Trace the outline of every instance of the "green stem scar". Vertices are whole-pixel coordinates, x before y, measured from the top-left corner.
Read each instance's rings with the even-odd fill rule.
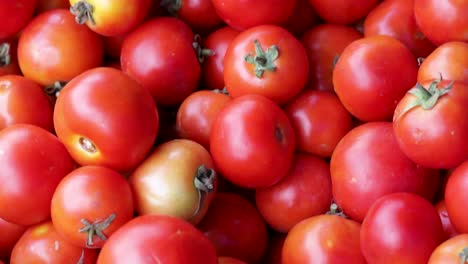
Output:
[[[92,247],[94,244],[93,240],[94,236],[98,236],[102,241],[106,241],[107,239],[106,235],[103,232],[106,228],[110,226],[115,219],[117,214],[113,213],[110,216],[103,220],[99,220],[92,223],[91,223],[86,219],[81,219],[81,223],[85,226],[79,229],[80,234],[81,233],[86,233],[88,234],[86,243],[86,247]]]
[[[9,65],[11,63],[10,44],[8,43],[4,43],[0,44],[0,67],[4,67]]]
[[[160,5],[162,7],[166,9],[169,13],[171,15],[175,17],[177,17],[177,13],[180,9],[182,6],[182,0],[161,0]]]
[[[460,263],[463,264],[468,263],[468,247],[465,247],[459,254],[460,259]]]
[[[262,78],[265,71],[272,71],[272,72],[276,70],[276,66],[274,62],[278,59],[279,55],[279,50],[277,46],[273,45],[267,48],[267,50],[263,50],[261,45],[256,38],[254,41],[255,51],[255,55],[247,54],[244,58],[246,62],[255,66],[254,70],[255,74],[258,78]]]
[[[70,11],[75,17],[75,21],[79,24],[83,24],[87,22],[88,20],[93,25],[95,25],[95,21],[92,15],[94,10],[94,7],[89,3],[85,0],[83,0],[76,3],[70,7]]]
[[[215,171],[213,169],[209,169],[204,165],[202,165],[197,168],[196,175],[194,179],[194,185],[198,193],[198,200],[197,207],[192,216],[195,217],[200,211],[202,207],[206,197],[209,193],[213,192],[215,188],[215,181],[217,176]]]

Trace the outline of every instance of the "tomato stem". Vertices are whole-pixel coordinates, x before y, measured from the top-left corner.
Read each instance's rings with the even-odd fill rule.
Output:
[[[215,53],[214,51],[209,49],[205,49],[202,44],[201,37],[200,35],[196,34],[194,37],[194,42],[193,40],[192,46],[196,53],[199,63],[203,63],[205,61],[206,57],[215,55]]]
[[[195,175],[194,181],[194,185],[196,188],[198,192],[198,202],[197,207],[193,214],[193,217],[197,215],[201,209],[207,194],[212,193],[215,189],[215,181],[217,176],[216,172],[212,169],[209,169],[204,165],[203,164],[197,168],[196,177]]]
[[[171,16],[177,17],[177,14],[178,12],[182,6],[182,0],[161,0],[160,5],[162,7],[168,11]]]
[[[9,65],[11,63],[10,44],[8,43],[4,43],[0,44],[0,67],[4,67]]]
[[[64,87],[66,84],[66,82],[61,81],[57,81],[52,84],[53,85],[46,86],[44,90],[47,95],[52,96],[58,97],[61,91]]]
[[[468,263],[468,247],[464,247],[466,248],[463,248],[461,252],[459,254],[460,259],[460,263],[463,264]]]
[[[258,78],[262,78],[265,71],[275,71],[277,66],[273,63],[279,58],[279,48],[275,45],[269,46],[265,52],[262,47],[257,39],[254,40],[255,50],[255,55],[247,54],[244,58],[246,62],[254,65],[255,66],[254,70],[255,74]]]
[[[79,229],[80,234],[81,233],[88,233],[88,235],[86,243],[86,247],[92,247],[94,243],[93,244],[93,239],[95,235],[97,236],[103,241],[107,240],[107,239],[106,235],[102,232],[115,220],[117,214],[113,213],[103,220],[98,220],[92,223],[91,223],[86,219],[81,219],[81,223],[85,226]]]
[[[336,215],[344,218],[348,218],[349,217],[345,215],[343,211],[339,206],[339,205],[334,202],[330,205],[330,210],[325,214],[330,215]]]
[[[75,17],[75,21],[79,24],[83,24],[87,22],[88,20],[93,25],[95,25],[95,21],[92,15],[94,8],[92,5],[85,0],[83,0],[76,3],[70,7],[70,11]]]
[[[217,93],[226,94],[224,95],[229,95],[229,93],[226,87],[221,88],[223,89],[214,89],[213,92]]]

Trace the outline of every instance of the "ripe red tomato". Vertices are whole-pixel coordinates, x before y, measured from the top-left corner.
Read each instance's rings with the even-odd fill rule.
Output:
[[[330,166],[333,194],[334,199],[343,210],[346,215],[357,221],[362,221],[366,215],[369,208],[378,198],[393,192],[413,192],[431,201],[437,191],[440,180],[439,170],[426,169],[415,164],[400,150],[394,134],[391,122],[369,122],[353,129],[339,142],[331,158]]]
[[[14,247],[11,255],[10,264],[37,263],[60,264],[69,263],[95,264],[99,253],[95,250],[82,248],[71,244],[58,233],[50,220],[42,223],[29,227],[19,240]]]
[[[412,86],[416,83],[416,79],[418,68],[416,60],[408,48],[399,41],[391,37],[379,35],[377,36],[367,37],[353,42],[346,47],[338,60],[333,72],[333,83],[336,92],[346,109],[357,118],[363,121],[378,121],[391,120],[396,106],[399,101]]]
[[[299,94],[294,101],[285,106],[285,110],[291,123],[294,128],[296,141],[296,149],[302,151],[310,153],[319,156],[327,158],[331,156],[336,146],[343,136],[354,127],[352,115],[346,110],[337,96],[330,91],[323,91],[308,89]]]
[[[435,49],[435,45],[422,33],[417,24],[414,15],[414,4],[415,0],[390,0],[388,1],[383,1],[368,14],[364,22],[364,33],[365,37],[368,37],[376,35],[385,35],[393,37],[401,42],[417,57],[424,57],[431,53]]]
[[[285,113],[277,104],[263,96],[251,94],[235,98],[223,108],[213,122],[210,135],[210,151],[220,174],[233,183],[242,187],[255,188],[267,187],[276,183],[286,175],[292,164],[295,146],[294,130]]]
[[[113,0],[104,1],[96,0],[69,0],[71,6],[70,10],[75,17],[77,24],[86,24],[90,29],[99,34],[105,36],[114,36],[124,34],[130,31],[143,21],[147,14],[151,5],[151,0],[125,0],[127,1]]]
[[[136,217],[116,231],[105,244],[100,253],[98,259],[97,264],[118,264],[141,263],[180,263],[203,264],[217,264],[217,258],[216,251],[212,244],[202,233],[189,223],[178,218],[164,215],[147,215]]]
[[[20,75],[22,74],[18,64],[17,55],[17,40],[15,39],[10,39],[8,40],[0,41],[0,76],[7,75]]]
[[[299,39],[306,31],[314,26],[319,23],[319,19],[315,11],[310,4],[308,0],[297,0],[294,10],[292,14],[286,22],[281,25]]]
[[[464,161],[468,159],[468,111],[465,109],[468,104],[468,85],[461,82],[455,82],[443,81],[437,80],[437,81],[418,84],[405,95],[398,104],[394,114],[393,126],[398,143],[402,151],[412,160],[416,163],[424,167],[431,168],[440,168],[449,169],[455,167]]]
[[[0,218],[0,259],[6,259],[10,257],[13,248],[17,242],[26,230],[28,228],[25,226],[19,225],[11,223]]]
[[[452,0],[443,1],[435,0],[415,0],[414,5],[414,13],[416,21],[424,34],[430,40],[437,45],[440,45],[446,42],[453,41],[468,41],[468,36],[467,32],[468,24],[468,20],[466,15],[468,12],[468,5],[466,1]]]
[[[275,230],[281,232],[286,233],[298,223],[306,218],[325,213],[329,209],[332,198],[332,189],[329,164],[323,160],[309,154],[301,153],[296,153],[293,164],[288,174],[278,183],[270,187],[256,190],[256,205],[266,222]]]
[[[455,230],[455,229],[449,217],[446,207],[445,200],[440,200],[435,206],[435,207],[438,212],[443,228],[446,240],[447,239],[453,237],[459,234],[459,232]]]
[[[432,252],[443,240],[443,232],[441,223],[437,212],[431,203],[416,194],[398,192],[386,195],[377,200],[371,207],[362,224],[360,233],[361,249],[364,256],[368,263],[397,263],[426,264]]]
[[[50,205],[53,193],[56,187],[64,176],[74,169],[75,164],[64,146],[57,137],[42,128],[33,125],[25,124],[14,124],[0,131],[0,168],[0,181],[3,185],[0,189],[0,217],[9,222],[25,226],[35,224],[50,218]]]
[[[467,211],[463,209],[465,204],[468,200],[468,195],[465,188],[468,188],[468,159],[460,165],[456,167],[449,177],[447,183],[445,190],[445,201],[448,214],[452,224],[459,233],[468,233],[468,223],[466,220],[468,216]]]
[[[176,127],[177,133],[180,137],[192,140],[202,145],[209,150],[209,139],[212,125],[219,112],[231,101],[231,97],[222,91],[201,90],[193,93],[184,100],[178,109],[176,119]]]
[[[359,239],[360,235],[360,224],[352,220],[336,215],[320,215],[311,217],[300,222],[291,229],[286,237],[282,251],[282,264],[307,263],[362,263],[366,263],[360,249],[360,244]]]
[[[350,24],[356,22],[364,17],[378,4],[379,0],[362,0],[358,1],[350,0],[309,0],[310,3],[319,16],[329,23],[338,24]]]
[[[333,69],[337,60],[343,51],[350,43],[363,37],[363,35],[352,27],[342,25],[330,24],[320,24],[307,30],[301,37],[301,41],[306,50],[309,61],[309,78],[307,87],[312,89],[334,91],[332,77]]]
[[[159,126],[158,112],[149,92],[132,79],[117,69],[101,67],[84,72],[68,83],[60,93],[55,104],[54,117],[54,124],[58,136],[63,142],[74,159],[81,165],[103,165],[119,171],[129,171],[142,161],[149,152],[156,138]]]
[[[207,213],[198,226],[198,229],[205,234],[214,245],[217,251],[218,256],[226,256],[233,257],[251,264],[260,263],[267,247],[268,235],[266,225],[263,221],[262,216],[250,202],[241,196],[233,193],[223,193],[219,192],[215,197]]]
[[[216,11],[221,19],[230,26],[239,30],[244,30],[251,27],[268,24],[273,24],[278,25],[287,21],[294,11],[296,0],[290,0],[286,1],[282,0],[246,0],[242,1],[234,0],[211,0],[212,3]]]
[[[53,9],[59,9],[57,8],[67,9],[70,7],[70,3],[69,0],[37,0],[36,14],[42,13]]]
[[[229,257],[218,257],[218,264],[247,264],[247,263],[238,259],[233,258]]]
[[[468,259],[468,234],[460,234],[450,239],[445,241],[439,245],[437,247],[432,253],[427,264],[442,264],[440,263],[449,264],[455,264],[466,263]]]
[[[0,17],[4,18],[0,26],[0,39],[4,39],[12,37],[18,33],[23,27],[29,23],[32,18],[37,4],[37,0],[16,0],[14,1],[1,1],[0,6]]]
[[[309,66],[305,49],[299,41],[290,33],[282,27],[270,25],[262,25],[251,28],[240,33],[231,43],[226,51],[224,59],[224,77],[225,85],[230,95],[235,98],[247,94],[257,94],[262,95],[274,101],[279,104],[283,104],[288,102],[298,94],[304,87],[307,81],[307,77],[309,70]]]
[[[144,23],[131,32],[129,34],[124,41],[121,53],[121,60],[122,70],[137,81],[144,87],[150,91],[156,103],[165,106],[178,104],[196,89],[201,75],[201,67],[197,59],[197,55],[192,46],[194,40],[194,36],[190,28],[179,19],[167,17],[158,17]]]
[[[26,26],[19,38],[18,49],[18,59],[19,65],[24,76],[44,86],[52,85],[54,82],[59,81],[67,82],[84,71],[101,65],[103,58],[103,50],[101,38],[86,27],[76,24],[73,16],[68,10],[62,9],[56,9],[38,15]]]

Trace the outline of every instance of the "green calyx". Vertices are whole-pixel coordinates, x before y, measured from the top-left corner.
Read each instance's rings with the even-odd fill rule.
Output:
[[[465,247],[459,254],[460,262],[461,264],[465,264],[468,263],[468,247]]]
[[[81,233],[87,233],[88,235],[86,243],[86,247],[91,248],[92,248],[94,244],[93,241],[94,236],[98,236],[102,241],[106,241],[107,239],[106,235],[103,232],[106,228],[110,226],[115,219],[117,214],[113,213],[110,216],[105,219],[101,221],[99,220],[92,223],[91,223],[86,219],[81,219],[81,223],[85,226],[79,229],[80,234]]]
[[[344,218],[348,218],[349,217],[345,215],[343,211],[339,206],[339,205],[334,202],[332,202],[329,210],[326,214],[329,215],[336,215]]]
[[[58,97],[62,89],[63,89],[67,82],[59,81],[57,81],[52,84],[53,85],[46,86],[44,90],[47,95],[51,96]]]
[[[11,63],[10,44],[8,43],[4,43],[0,44],[0,67],[4,67],[9,65]]]
[[[197,207],[193,214],[193,218],[198,214],[202,207],[204,202],[207,195],[215,190],[215,183],[217,176],[216,172],[212,169],[207,168],[205,165],[200,165],[197,169],[194,180],[194,185],[198,193],[198,202]]]
[[[279,58],[279,50],[277,46],[273,45],[264,50],[261,45],[257,39],[254,40],[255,50],[255,55],[247,54],[244,58],[246,62],[255,66],[254,70],[255,74],[258,78],[262,78],[265,71],[275,71],[276,69],[275,61]]]
[[[75,21],[79,24],[85,24],[88,20],[93,25],[95,25],[95,21],[92,15],[94,10],[94,7],[89,3],[85,0],[83,0],[76,3],[70,7],[70,11],[75,17]]]
[[[192,43],[192,46],[197,56],[197,58],[200,64],[204,63],[204,62],[206,58],[207,57],[215,55],[215,52],[212,50],[204,48],[202,44],[201,36],[197,34],[196,34]]]
[[[169,12],[169,14],[175,17],[177,17],[177,14],[178,12],[182,6],[182,0],[161,0],[160,5],[162,7]]]
[[[419,83],[413,88],[408,92],[417,98],[409,104],[403,111],[403,114],[407,112],[416,107],[421,107],[425,110],[429,110],[433,108],[441,97],[448,93],[453,87],[453,81],[446,86],[441,89],[438,88],[439,83],[442,81],[442,77],[439,80],[433,81],[427,89],[420,84]]]

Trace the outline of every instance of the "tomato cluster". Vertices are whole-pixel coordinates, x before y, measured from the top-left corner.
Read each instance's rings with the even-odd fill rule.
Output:
[[[468,202],[468,15],[468,2],[451,0],[241,0],[17,0],[0,2],[0,105],[0,263],[165,264],[198,264],[408,263],[415,264],[468,263],[468,214],[464,207]]]

